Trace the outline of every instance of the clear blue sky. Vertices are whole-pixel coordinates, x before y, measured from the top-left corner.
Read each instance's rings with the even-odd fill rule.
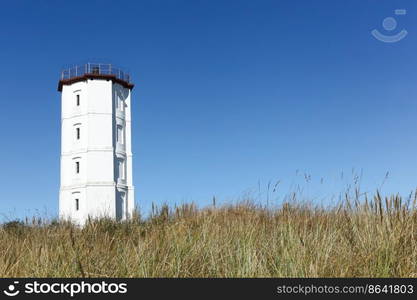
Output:
[[[136,86],[133,92],[133,127],[134,179],[137,203],[146,212],[152,203],[180,203],[193,201],[201,205],[209,204],[214,194],[220,202],[231,202],[249,195],[265,202],[267,182],[282,180],[270,201],[278,202],[299,183],[305,196],[317,201],[326,201],[352,183],[352,172],[362,175],[362,190],[371,192],[382,185],[387,170],[390,175],[381,188],[383,192],[407,194],[417,187],[417,1],[349,0],[303,1],[29,1],[1,1],[0,24],[1,149],[1,184],[0,219],[37,215],[56,216],[58,208],[60,139],[60,94],[56,90],[60,70],[65,66],[82,62],[108,62],[125,67],[132,75]],[[409,35],[400,42],[391,44],[380,42],[370,34],[374,28],[386,34],[394,34],[405,28]],[[382,21],[391,16],[397,20],[399,26],[390,33],[383,30]],[[407,15],[395,16],[394,9],[407,8]],[[311,175],[309,183],[304,180],[304,173]]]

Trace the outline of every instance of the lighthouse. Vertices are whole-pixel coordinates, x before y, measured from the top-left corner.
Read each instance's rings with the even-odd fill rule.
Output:
[[[61,93],[61,147],[59,213],[61,219],[69,220],[82,226],[88,218],[93,219],[107,217],[117,220],[127,220],[135,210],[134,191],[132,178],[131,119],[131,93],[134,86],[131,82],[129,75],[122,70],[109,64],[89,64],[79,65],[62,71],[57,90]]]

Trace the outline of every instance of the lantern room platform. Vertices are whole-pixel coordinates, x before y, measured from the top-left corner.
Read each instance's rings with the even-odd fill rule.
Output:
[[[119,68],[114,67],[110,64],[101,64],[87,63],[87,64],[75,66],[64,70],[61,73],[61,77],[58,86],[58,91],[62,91],[63,85],[69,85],[79,81],[84,81],[88,79],[101,79],[110,80],[121,85],[126,88],[133,89],[134,85],[130,81],[130,75]]]

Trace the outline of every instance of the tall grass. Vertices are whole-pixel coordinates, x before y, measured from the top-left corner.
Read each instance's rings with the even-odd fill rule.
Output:
[[[91,221],[81,229],[68,223],[48,222],[37,220],[30,222],[11,222],[3,225],[0,230],[0,276],[6,277],[243,277],[417,277],[417,221],[416,198],[405,201],[397,196],[383,198],[377,193],[373,198],[360,201],[354,196],[352,201],[347,194],[344,203],[327,209],[293,201],[274,209],[263,207],[250,202],[199,209],[192,205],[170,208],[166,206],[156,209],[150,218],[143,220],[138,216],[127,222],[117,223],[107,219]]]

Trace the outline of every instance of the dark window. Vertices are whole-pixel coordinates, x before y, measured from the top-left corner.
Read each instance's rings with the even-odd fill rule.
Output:
[[[76,95],[76,105],[79,106],[80,106],[80,95]]]
[[[75,199],[75,206],[77,212],[79,209],[79,199]]]
[[[76,128],[76,137],[78,141],[80,138],[80,128]]]
[[[76,173],[79,174],[80,172],[80,162],[76,162],[75,165],[76,163]]]
[[[123,127],[119,125],[117,125],[117,131],[116,138],[117,142],[123,144]]]

